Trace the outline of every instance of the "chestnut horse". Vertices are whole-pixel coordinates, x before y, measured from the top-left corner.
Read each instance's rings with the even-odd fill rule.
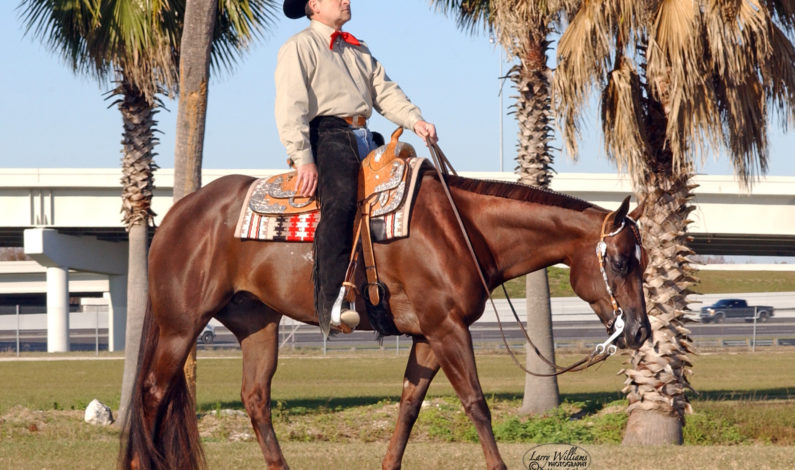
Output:
[[[253,178],[236,175],[221,178],[174,204],[155,233],[149,256],[149,307],[145,318],[138,369],[120,460],[122,468],[198,468],[204,466],[194,407],[187,390],[182,366],[200,331],[214,316],[236,336],[242,349],[243,371],[241,397],[269,468],[288,468],[271,423],[271,382],[277,363],[279,321],[283,315],[307,323],[317,324],[313,308],[312,247],[309,243],[265,242],[236,239],[234,233],[241,205]],[[643,258],[637,228],[627,215],[629,198],[613,213],[569,196],[522,185],[449,176],[449,186],[490,289],[510,279],[558,263],[568,264],[573,290],[589,304],[611,333],[616,315],[612,299],[620,305],[626,327],[617,340],[618,347],[639,348],[650,333],[642,289]],[[383,468],[400,468],[403,453],[426,392],[439,367],[444,371],[476,428],[488,468],[505,468],[492,432],[490,413],[479,382],[469,327],[482,315],[487,296],[437,175],[424,174],[413,210],[409,237],[375,245],[380,278],[388,288],[388,301],[398,330],[414,338],[402,387],[397,423],[382,464]],[[361,301],[356,302],[362,321],[357,329],[371,329]],[[594,249],[602,239],[607,246],[601,262]]]

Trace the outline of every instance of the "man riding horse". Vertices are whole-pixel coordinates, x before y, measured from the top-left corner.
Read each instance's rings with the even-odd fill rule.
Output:
[[[292,37],[280,48],[275,74],[275,116],[280,138],[297,173],[296,190],[304,197],[316,196],[322,208],[322,217],[315,234],[313,275],[316,314],[323,333],[328,336],[330,319],[333,326],[339,326],[340,321],[352,329],[359,323],[359,315],[344,304],[339,319],[331,319],[331,309],[336,299],[342,299],[344,278],[353,241],[353,227],[356,211],[357,180],[360,161],[375,147],[372,134],[367,128],[367,121],[374,109],[398,125],[412,130],[428,143],[437,143],[436,126],[424,120],[418,107],[412,104],[397,84],[388,77],[379,61],[374,58],[366,44],[340,28],[351,19],[350,0],[284,0],[283,9],[287,17],[295,19],[307,16],[310,20],[310,26]]]

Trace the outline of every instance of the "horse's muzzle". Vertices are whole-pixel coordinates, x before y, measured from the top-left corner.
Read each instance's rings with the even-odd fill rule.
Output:
[[[634,350],[639,349],[650,336],[651,329],[648,320],[643,319],[646,321],[639,321],[635,320],[630,322],[625,329],[624,334],[617,338],[617,346],[620,348],[624,348],[628,347]]]

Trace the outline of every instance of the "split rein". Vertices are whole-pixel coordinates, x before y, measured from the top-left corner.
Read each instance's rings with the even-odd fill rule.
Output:
[[[580,371],[605,360],[616,352],[617,348],[613,343],[624,330],[623,311],[616,300],[608,281],[605,268],[606,238],[614,236],[621,232],[625,226],[625,220],[614,232],[606,233],[605,230],[610,213],[604,219],[601,229],[600,240],[596,246],[596,251],[602,276],[613,307],[613,318],[607,323],[607,328],[614,326],[614,332],[602,343],[596,345],[594,350],[591,354],[568,366],[564,367],[559,366],[544,356],[530,338],[509,297],[503,283],[502,288],[512,313],[526,340],[540,359],[555,370],[555,372],[541,373],[531,371],[522,365],[509,345],[496,306],[492,297],[479,262],[464,224],[450,191],[445,177],[451,173],[457,177],[457,174],[448,160],[437,144],[428,145],[434,164],[435,169],[461,231],[464,240],[477,269],[478,274],[495,314],[499,327],[503,342],[510,356],[516,365],[527,374],[542,377],[550,377],[559,375],[567,372]]]

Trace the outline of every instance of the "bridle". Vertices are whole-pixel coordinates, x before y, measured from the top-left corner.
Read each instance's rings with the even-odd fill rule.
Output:
[[[630,216],[626,215],[617,229],[611,232],[606,232],[607,223],[613,212],[606,214],[601,227],[600,239],[596,246],[596,253],[599,263],[599,268],[611,303],[613,316],[606,324],[608,333],[612,327],[615,327],[613,332],[605,342],[596,345],[594,353],[599,354],[607,352],[608,356],[613,354],[617,351],[617,347],[613,343],[624,330],[625,324],[623,317],[624,311],[619,305],[617,300],[609,283],[605,266],[607,246],[605,239],[609,237],[613,237],[619,234],[627,225],[628,220],[636,243],[636,256],[640,263],[639,249],[642,245],[639,232],[637,228],[637,224]]]
[[[494,311],[502,337],[503,343],[516,365],[526,373],[536,376],[556,376],[566,372],[583,370],[606,359],[617,351],[617,347],[613,343],[624,330],[623,311],[616,300],[608,281],[605,268],[606,238],[617,235],[624,229],[626,220],[630,220],[633,233],[636,239],[636,257],[640,257],[638,250],[640,243],[640,236],[635,221],[626,215],[619,228],[612,232],[605,232],[608,220],[616,212],[610,212],[606,215],[601,227],[600,239],[596,246],[596,251],[602,276],[613,307],[613,317],[606,325],[608,330],[615,325],[615,330],[604,343],[597,344],[593,352],[582,359],[566,367],[559,366],[545,357],[534,344],[511,302],[504,284],[502,286],[504,293],[514,317],[528,343],[543,362],[555,369],[553,373],[538,373],[530,371],[521,364],[508,344],[501,321],[476,254],[470,240],[463,222],[446,181],[446,177],[449,173],[456,174],[449,161],[439,147],[435,144],[429,144],[429,148],[439,180],[450,204],[470,254],[476,266],[479,277]]]

